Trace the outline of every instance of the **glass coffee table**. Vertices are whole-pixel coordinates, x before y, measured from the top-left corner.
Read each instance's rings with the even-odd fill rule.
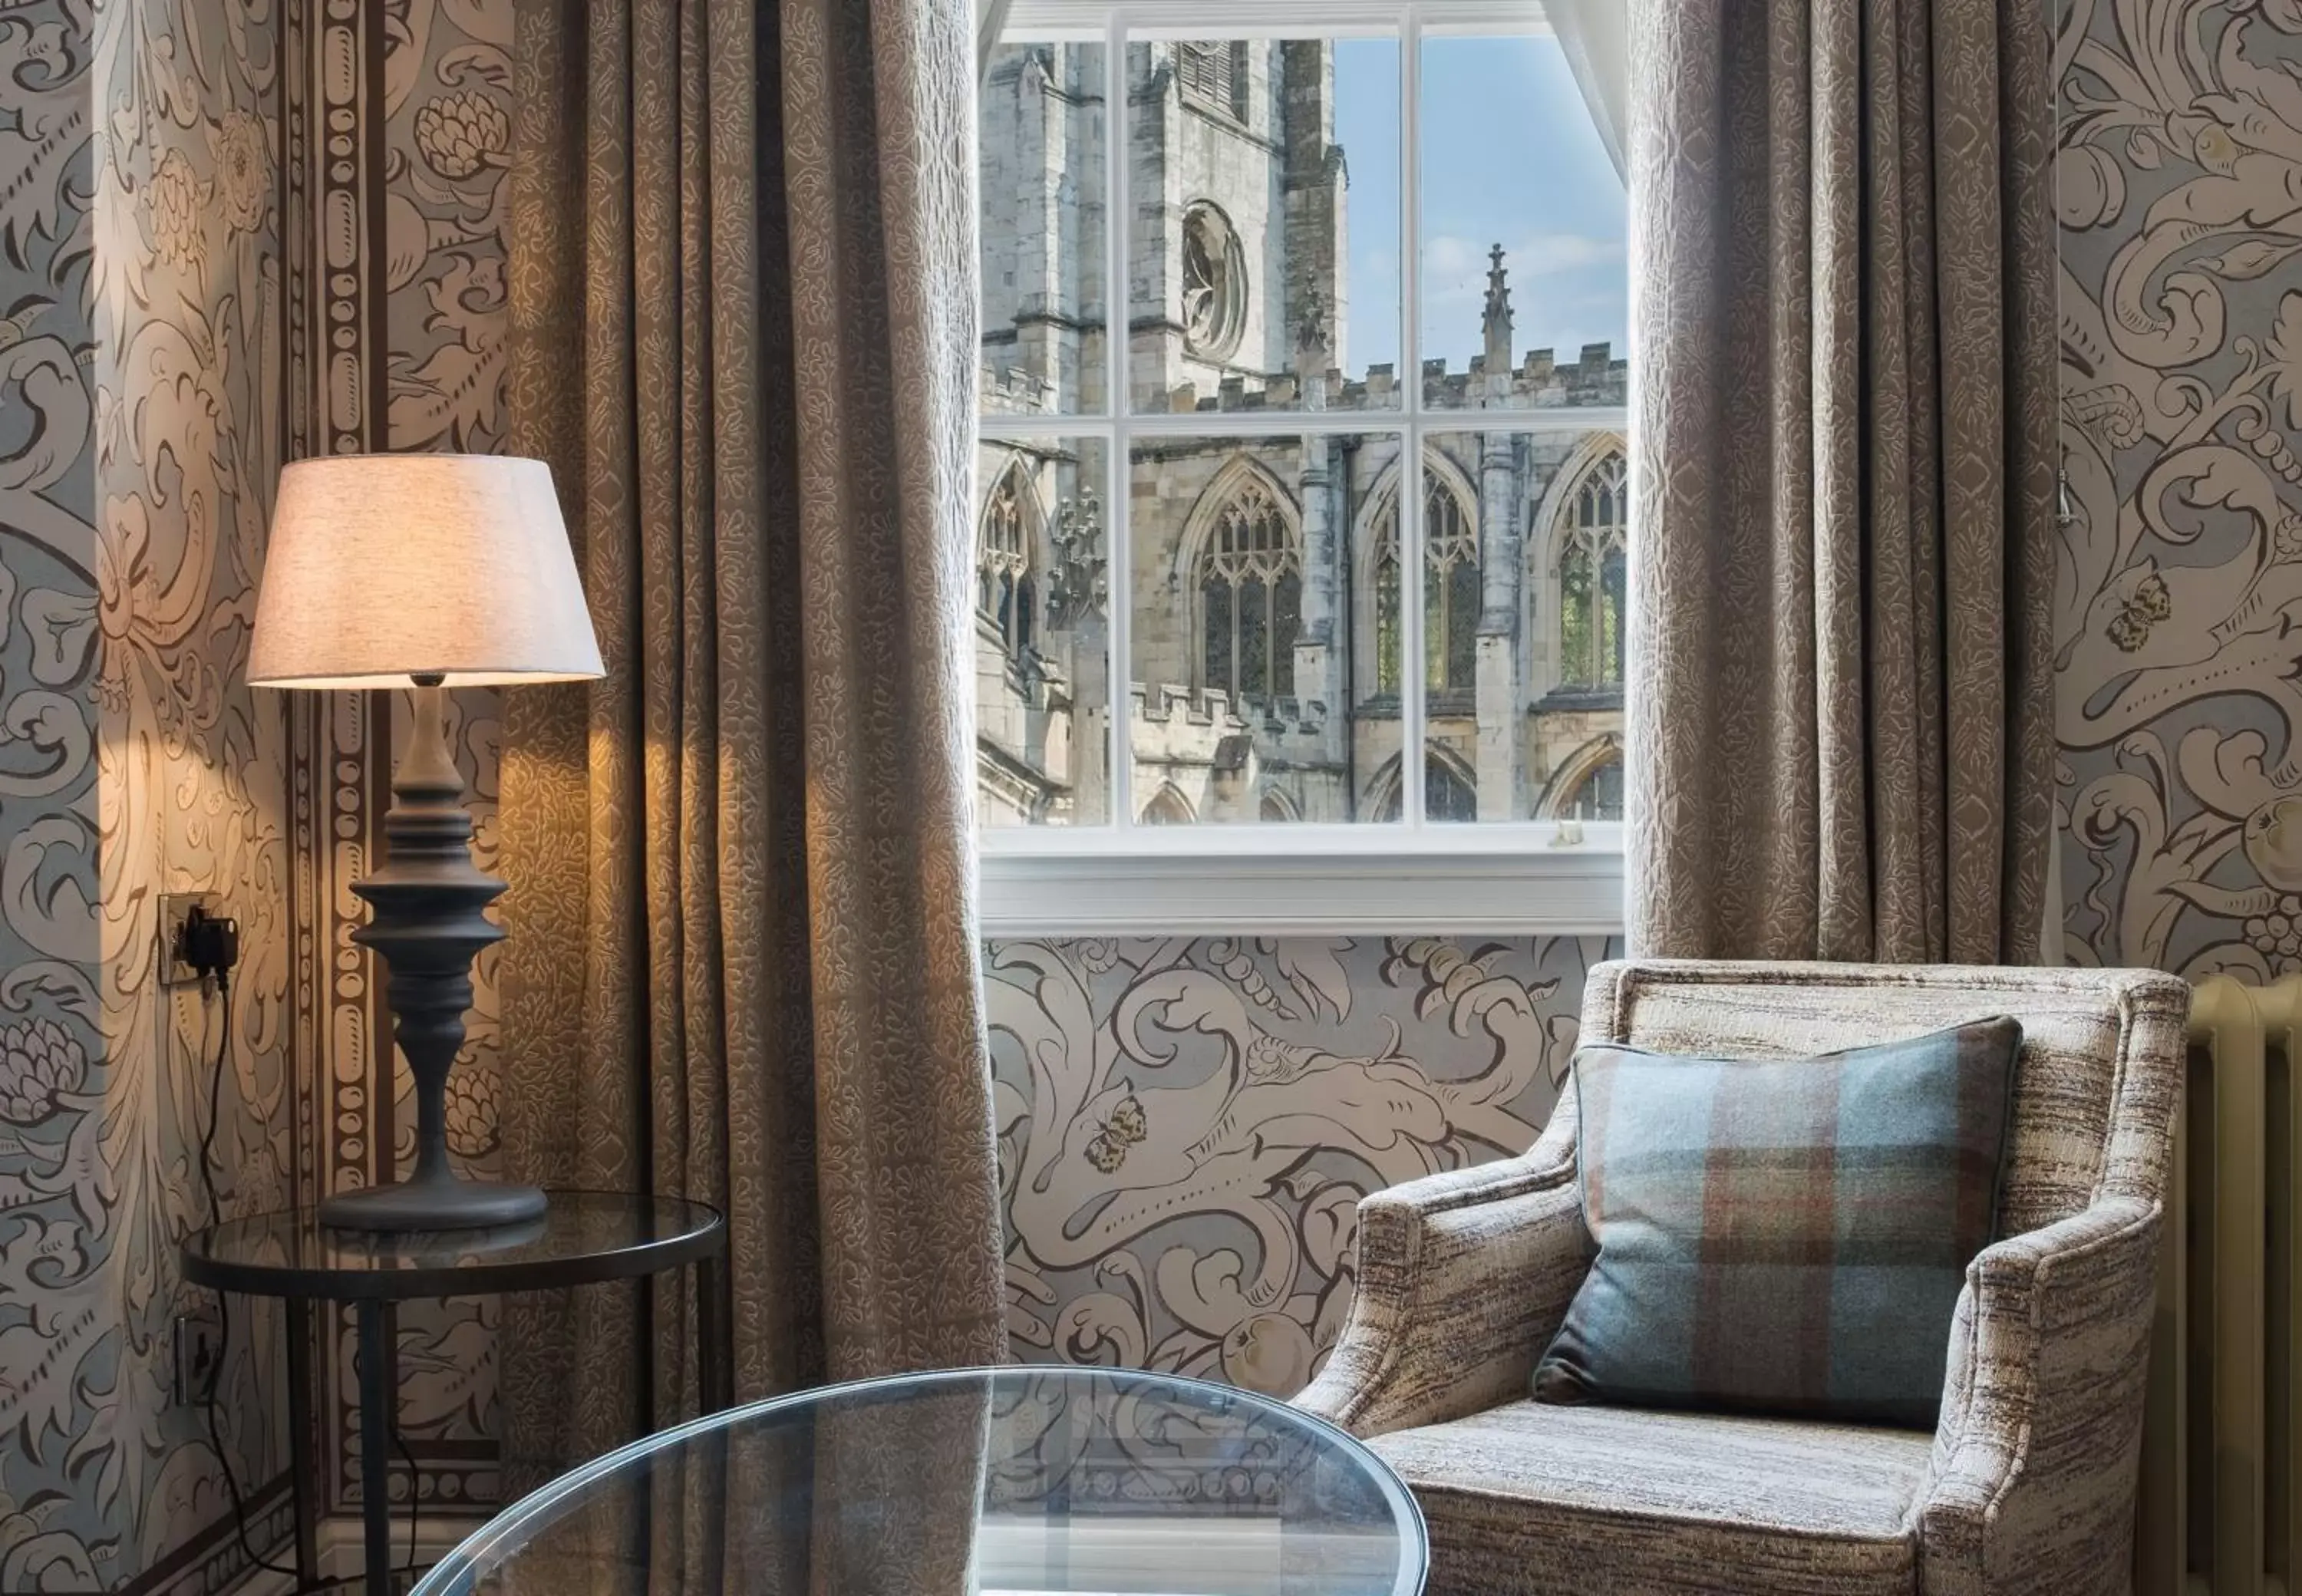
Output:
[[[510,1507],[433,1568],[415,1596],[677,1592],[700,1596],[831,1591],[844,1596],[954,1596],[1098,1592],[1122,1596],[1417,1596],[1428,1561],[1424,1521],[1402,1482],[1365,1446],[1341,1431],[1273,1399],[1194,1380],[1130,1371],[1025,1366],[903,1376],[805,1391],[712,1415],[643,1440],[573,1472]]]

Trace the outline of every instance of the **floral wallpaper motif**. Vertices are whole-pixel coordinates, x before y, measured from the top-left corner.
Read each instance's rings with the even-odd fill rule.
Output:
[[[267,11],[182,0],[103,7],[64,0],[0,11],[0,1422],[16,1444],[0,1449],[0,1590],[197,1587],[233,1563],[179,1555],[227,1527],[222,1475],[196,1411],[170,1402],[170,1321],[197,1302],[176,1278],[175,1243],[206,1215],[197,1164],[212,1049],[228,1053],[214,1136],[220,1198],[228,1214],[285,1202],[293,1163],[285,1056],[284,750],[280,718],[236,685],[278,455],[280,261],[273,164],[276,34]],[[260,1516],[277,1504],[277,1325],[241,1311],[223,1378],[223,1441]],[[159,986],[159,894],[196,889],[220,893],[242,929],[234,1005]]]
[[[1007,1228],[1010,1341],[1020,1359],[1154,1367],[1290,1395],[1308,1381],[1334,1343],[1348,1308],[1357,1200],[1404,1180],[1524,1151],[1554,1105],[1574,1047],[1585,971],[1609,952],[1606,939],[1353,938],[1001,941],[985,957]]]
[[[2220,970],[2256,980],[2302,970],[2302,8],[2291,0],[2065,0],[2058,35],[2063,441],[2067,491],[2057,620],[2066,954],[2077,962],[2161,966],[2192,977]]]
[[[502,382],[508,330],[503,229],[509,143],[509,55],[512,22],[509,0],[388,0],[385,4],[383,284],[388,306],[391,448],[483,453],[494,451],[502,434]]]
[[[389,0],[383,7],[383,250],[380,263],[387,332],[388,435],[391,449],[491,452],[500,447],[508,319],[503,228],[509,142],[510,0]],[[424,1469],[419,1483],[427,1501],[491,1500],[497,1486],[491,1462],[473,1460],[469,1442],[493,1436],[495,1298],[407,1305],[399,1316],[402,1360],[412,1373],[401,1425]],[[475,1169],[493,1169],[499,1150],[496,949],[480,959],[467,1046],[450,1080],[450,1147]],[[489,690],[458,693],[450,731],[466,777],[475,827],[475,856],[483,869],[493,869],[499,697]],[[413,1155],[412,1081],[402,1066],[395,1071],[399,1155]]]
[[[69,1485],[72,1453],[89,1445],[93,1415],[75,1389],[73,1374],[122,1338],[107,1291],[117,1226],[105,1189],[102,1127],[107,1075],[100,1013],[95,684],[83,650],[59,646],[71,631],[84,632],[97,608],[91,250],[96,202],[92,18],[87,0],[59,0],[0,13],[0,189],[17,197],[0,209],[0,1432],[21,1441],[0,1449],[0,1591],[96,1586],[110,1580],[122,1562],[122,1531],[107,1505]]]

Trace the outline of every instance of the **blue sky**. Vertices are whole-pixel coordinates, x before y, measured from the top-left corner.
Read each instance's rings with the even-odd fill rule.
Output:
[[[1626,196],[1557,42],[1547,38],[1436,38],[1424,40],[1422,67],[1422,352],[1460,371],[1483,347],[1480,326],[1490,247],[1500,241],[1506,250],[1514,310],[1516,354],[1547,346],[1571,361],[1584,342],[1611,340],[1618,357],[1627,349]],[[1348,157],[1350,290],[1348,359],[1353,370],[1399,358],[1399,46],[1396,40],[1348,39],[1336,43],[1336,135]]]

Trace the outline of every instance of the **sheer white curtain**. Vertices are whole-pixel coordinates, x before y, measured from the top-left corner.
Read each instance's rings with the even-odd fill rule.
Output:
[[[976,40],[979,84],[987,74],[992,56],[1004,27],[1013,0],[976,0]]]
[[[1626,178],[1626,114],[1629,67],[1628,34],[1628,0],[1543,0],[1550,24],[1560,42],[1592,117],[1619,177]],[[1004,13],[1008,0],[979,0],[987,13]]]

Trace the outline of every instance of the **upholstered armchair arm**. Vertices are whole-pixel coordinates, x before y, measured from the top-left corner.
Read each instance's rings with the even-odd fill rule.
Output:
[[[1553,1334],[1587,1269],[1588,1259],[1567,1110],[1534,1149],[1522,1158],[1432,1176],[1372,1195],[1358,1206],[1357,1293],[1342,1336],[1317,1380],[1295,1402],[1362,1436],[1458,1418],[1525,1394],[1534,1362]]]
[[[2159,1204],[2117,1197],[2048,1227],[1995,1243],[1971,1263],[1953,1323],[1948,1379],[1934,1450],[1934,1476],[1922,1512],[1923,1588],[1928,1596],[2031,1592],[2067,1593],[2125,1591],[2162,1211]]]

